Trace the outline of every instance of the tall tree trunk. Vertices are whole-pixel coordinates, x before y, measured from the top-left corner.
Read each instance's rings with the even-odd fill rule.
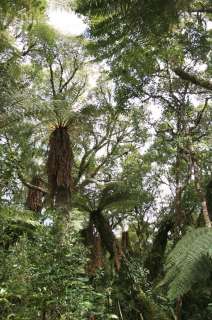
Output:
[[[122,233],[121,244],[122,250],[124,253],[128,251],[129,251],[130,247],[129,232],[127,231],[123,231]]]
[[[207,227],[211,227],[211,222],[208,211],[206,197],[202,187],[201,175],[199,169],[198,162],[195,154],[190,148],[190,154],[191,162],[193,170],[194,177],[195,181],[196,190],[198,195],[201,202],[203,215],[205,223],[205,224]]]
[[[172,216],[165,216],[158,226],[158,230],[153,240],[151,251],[148,257],[145,262],[145,267],[150,270],[149,271],[149,275],[148,276],[151,281],[155,280],[158,276],[163,270],[163,261],[168,239],[168,233],[174,228],[174,224],[175,224],[172,218]]]
[[[49,144],[49,149],[47,165],[48,180],[50,192],[50,197],[54,208],[56,208],[57,214],[55,221],[55,231],[58,238],[58,242],[62,244],[64,242],[69,229],[70,217],[71,193],[72,185],[72,175],[71,175],[73,160],[73,155],[71,147],[70,139],[67,127],[59,126],[52,133],[50,137]]]
[[[91,213],[91,218],[100,235],[103,244],[105,248],[110,254],[114,261],[115,268],[117,272],[120,270],[121,258],[123,254],[123,253],[119,244],[116,239],[111,227],[109,223],[100,210],[96,210]]]
[[[176,302],[176,320],[181,320],[182,318],[182,299],[183,298],[179,297]]]
[[[91,220],[90,219],[89,225],[84,229],[83,229],[81,233],[84,241],[83,241],[85,246],[89,248],[90,252],[89,256],[89,260],[86,268],[89,275],[95,275],[96,271],[104,265],[103,257],[102,242],[100,236]]]
[[[176,227],[180,226],[182,222],[183,219],[182,214],[181,201],[182,193],[182,189],[180,179],[180,151],[178,146],[177,151],[175,169],[175,179],[176,183],[175,200],[175,215]]]

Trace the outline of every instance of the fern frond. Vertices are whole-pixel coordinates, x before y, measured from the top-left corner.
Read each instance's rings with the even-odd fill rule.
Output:
[[[92,204],[88,196],[83,194],[79,194],[74,194],[72,200],[72,206],[82,211],[83,212],[91,212],[93,209]]]
[[[118,208],[122,207],[126,208],[134,207],[136,202],[136,195],[135,193],[131,193],[127,187],[123,182],[116,182],[114,183],[110,183],[102,190],[101,195],[99,201],[99,209],[102,210],[106,208]]]
[[[161,285],[168,284],[168,295],[170,299],[174,299],[178,297],[183,295],[191,289],[193,285],[207,280],[212,270],[212,252],[211,248],[212,242],[212,228],[202,227],[204,228],[200,228],[188,231],[184,237],[179,241],[167,259],[166,268],[167,269],[165,277],[161,284]]]

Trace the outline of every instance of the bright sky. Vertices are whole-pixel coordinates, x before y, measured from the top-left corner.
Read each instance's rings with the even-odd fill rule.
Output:
[[[47,12],[49,19],[49,23],[59,31],[65,34],[78,35],[82,34],[85,30],[87,26],[86,25],[77,15],[70,10],[64,9],[60,7],[54,8],[56,7],[50,6]]]

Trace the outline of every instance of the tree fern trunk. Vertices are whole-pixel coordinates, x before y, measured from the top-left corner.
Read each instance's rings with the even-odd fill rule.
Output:
[[[84,240],[84,245],[89,248],[90,252],[89,256],[89,260],[87,266],[87,270],[88,274],[93,275],[95,275],[96,271],[104,265],[103,257],[102,242],[99,234],[95,228],[94,224],[90,220],[88,227],[82,230],[82,236]]]
[[[122,251],[117,241],[110,225],[106,218],[105,218],[101,212],[101,211],[98,210],[91,213],[91,217],[93,222],[99,233],[103,244],[106,249],[114,260],[114,263],[116,271],[119,271],[120,267],[121,259],[122,255]]]
[[[26,208],[37,213],[40,213],[42,209],[43,203],[43,192],[40,191],[29,187],[28,190],[26,202]],[[32,179],[31,183],[33,186],[42,187],[42,182],[39,176],[34,176]]]
[[[66,127],[58,126],[52,133],[50,137],[49,144],[49,151],[47,165],[48,180],[50,192],[50,196],[54,207],[56,208],[57,214],[55,221],[55,231],[58,238],[58,242],[62,244],[65,240],[66,236],[68,233],[70,216],[69,212],[71,203],[71,199],[72,177],[71,173],[73,160],[73,156],[71,147],[70,138]]]

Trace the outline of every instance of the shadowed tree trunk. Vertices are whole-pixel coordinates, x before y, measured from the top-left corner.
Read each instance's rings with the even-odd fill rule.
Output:
[[[176,228],[181,225],[181,224],[183,220],[181,205],[182,191],[181,183],[180,178],[180,151],[178,146],[177,151],[175,169],[175,180],[176,184],[175,199],[175,216]]]
[[[89,260],[87,266],[87,270],[88,274],[93,275],[96,273],[97,269],[102,268],[104,264],[103,253],[102,246],[102,242],[100,236],[95,227],[93,223],[90,221],[88,226],[84,229],[81,232],[81,233],[83,240],[85,246],[89,248],[90,252],[89,256]]]
[[[102,242],[102,243],[105,248],[110,254],[111,258],[115,259],[114,260],[115,267],[116,271],[119,271],[120,269],[121,258],[123,253],[120,247],[109,223],[100,210],[96,210],[91,213],[91,218],[94,224],[100,235]]]
[[[129,232],[127,231],[126,231],[122,232],[121,246],[124,253],[130,250],[130,245]]]
[[[206,198],[207,208],[210,220],[212,221],[212,181],[211,181],[207,184],[206,191]]]
[[[173,229],[174,225],[174,220],[170,217],[165,217],[163,221],[161,221],[160,226],[159,224],[158,230],[154,238],[151,251],[149,256],[146,262],[145,263],[146,268],[149,269],[149,277],[151,281],[152,281],[157,278],[157,277],[162,270],[163,268],[163,264],[164,254],[165,252],[168,239],[168,235],[169,231]]]
[[[195,155],[193,151],[192,150],[188,150],[190,151],[191,165],[192,163],[193,172],[195,180],[195,184],[197,193],[201,202],[203,215],[205,223],[206,226],[211,228],[211,222],[208,210],[206,197],[202,187],[201,175],[199,169],[198,163]]]

